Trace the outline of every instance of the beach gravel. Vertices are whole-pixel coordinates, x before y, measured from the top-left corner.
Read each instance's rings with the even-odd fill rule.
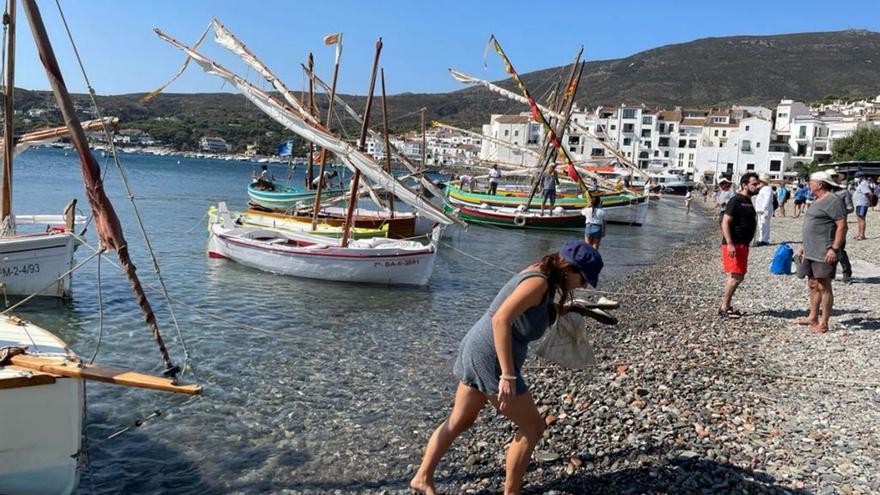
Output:
[[[801,219],[773,218],[770,246],[752,248],[750,270],[733,303],[747,315],[735,321],[716,316],[724,275],[720,270],[718,234],[715,227],[662,255],[655,266],[635,271],[611,286],[600,287],[622,303],[617,327],[590,326],[599,365],[593,372],[565,370],[538,358],[529,359],[525,372],[540,412],[553,419],[535,453],[523,486],[526,493],[582,494],[691,493],[880,493],[880,344],[880,278],[857,279],[848,286],[835,281],[835,308],[828,334],[814,335],[786,320],[806,314],[807,292],[803,279],[770,274],[769,265],[778,242],[800,243]],[[510,422],[487,408],[475,426],[454,445],[438,471],[438,488],[444,493],[497,493],[502,491],[504,452],[514,432]],[[871,211],[867,241],[848,241],[850,257],[880,266],[880,214]],[[413,447],[413,467],[418,464],[423,444]]]

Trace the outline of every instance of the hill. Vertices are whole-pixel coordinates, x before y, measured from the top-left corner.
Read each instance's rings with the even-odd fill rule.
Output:
[[[622,59],[588,62],[577,98],[579,106],[591,108],[599,104],[611,105],[644,103],[650,106],[724,106],[734,104],[774,105],[782,97],[811,102],[829,96],[872,96],[880,93],[880,33],[860,29],[834,32],[709,38],[647,50]],[[203,135],[220,135],[241,151],[248,142],[258,142],[265,152],[288,133],[273,123],[240,95],[224,93],[196,94],[161,94],[149,103],[140,102],[140,94],[98,97],[105,114],[120,116],[124,126],[143,129],[161,140],[182,148],[191,148]],[[465,88],[454,92],[426,94],[405,93],[388,97],[391,126],[397,132],[418,127],[420,107],[428,107],[428,120],[441,120],[461,126],[474,127],[488,121],[489,114],[522,111],[523,107],[480,88]],[[565,72],[563,67],[554,67],[522,75],[526,83],[538,97],[549,88],[547,82]],[[45,92],[16,90],[17,108],[25,109],[48,104],[52,96]],[[345,99],[358,109],[364,108],[366,97],[346,95]],[[352,138],[358,134],[357,125],[343,119],[345,130]],[[89,107],[85,94],[74,98],[85,108]],[[513,90],[512,81],[506,80],[498,84]],[[381,112],[374,111],[374,123],[378,125]],[[36,118],[29,127],[45,123]]]

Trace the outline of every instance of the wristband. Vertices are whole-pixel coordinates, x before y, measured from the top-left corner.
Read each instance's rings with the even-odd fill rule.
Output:
[[[512,380],[514,381],[518,378],[514,375],[506,375],[502,374],[501,376],[500,374],[500,379],[505,380]]]

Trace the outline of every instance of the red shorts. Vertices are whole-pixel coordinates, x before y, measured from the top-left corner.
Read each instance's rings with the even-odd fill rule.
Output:
[[[724,272],[734,274],[745,274],[747,270],[749,251],[749,246],[745,244],[736,244],[734,245],[736,253],[735,257],[728,256],[728,246],[722,243],[721,250],[722,264]]]

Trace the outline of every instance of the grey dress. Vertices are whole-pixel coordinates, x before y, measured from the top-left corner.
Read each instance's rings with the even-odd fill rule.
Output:
[[[543,277],[546,281],[546,277],[541,271],[531,271],[517,274],[508,281],[498,293],[488,309],[467,333],[460,344],[458,356],[452,373],[464,384],[476,388],[485,394],[492,396],[497,395],[501,370],[495,347],[491,319],[500,306],[522,281],[531,277]],[[518,395],[527,392],[528,387],[521,374],[521,368],[526,358],[528,343],[540,338],[549,326],[551,313],[550,295],[548,294],[540,304],[528,308],[512,322],[512,351],[516,377],[516,391]]]

